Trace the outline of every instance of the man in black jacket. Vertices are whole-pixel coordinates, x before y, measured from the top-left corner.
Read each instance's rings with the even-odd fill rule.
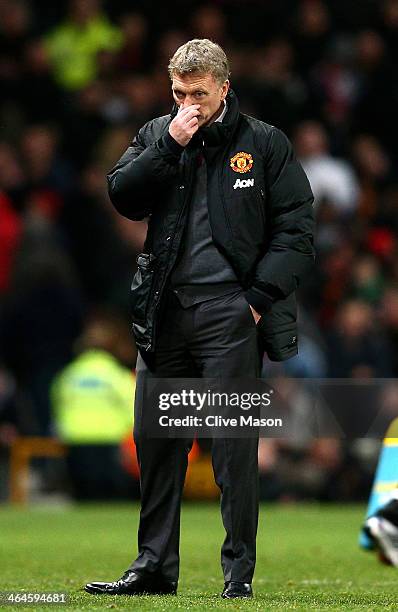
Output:
[[[229,87],[229,65],[223,49],[207,39],[193,40],[178,49],[168,65],[175,104],[172,114],[152,120],[144,126],[108,176],[110,198],[119,213],[136,222],[148,217],[148,230],[143,253],[137,257],[138,268],[132,286],[132,326],[139,352],[135,404],[135,438],[141,473],[141,505],[138,557],[117,582],[86,584],[87,592],[98,594],[176,593],[179,567],[179,526],[181,499],[191,439],[150,439],[145,428],[145,416],[150,408],[144,405],[144,383],[152,378],[216,378],[259,377],[264,349],[272,360],[283,360],[297,354],[296,307],[294,291],[313,263],[313,198],[309,183],[285,135],[276,128],[240,113],[237,98]],[[224,582],[223,598],[250,597],[255,561],[255,545],[258,515],[257,464],[258,438],[232,439],[214,439],[212,451],[214,474],[221,491],[221,507],[226,536],[221,553]]]

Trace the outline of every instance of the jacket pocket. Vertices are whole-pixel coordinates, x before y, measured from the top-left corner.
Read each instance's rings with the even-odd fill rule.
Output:
[[[151,344],[151,337],[150,330],[146,327],[134,322],[132,324],[132,331],[134,336],[135,342],[137,347],[143,350],[148,350]]]
[[[150,302],[154,271],[154,265],[157,258],[152,254],[142,253],[137,256],[137,270],[134,276],[131,287],[130,298],[131,315],[133,322],[141,323],[145,323],[147,316],[148,307]]]

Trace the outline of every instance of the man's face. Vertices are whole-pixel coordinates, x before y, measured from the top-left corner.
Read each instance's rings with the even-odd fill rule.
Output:
[[[193,74],[173,74],[172,85],[173,96],[177,105],[182,108],[195,104],[200,104],[200,114],[198,117],[199,127],[206,125],[213,119],[217,118],[222,102],[227,94],[229,87],[229,82],[228,80],[221,84],[210,74],[193,73]]]

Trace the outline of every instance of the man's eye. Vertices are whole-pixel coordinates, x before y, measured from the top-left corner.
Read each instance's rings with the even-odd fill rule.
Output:
[[[199,98],[204,96],[205,95],[204,92],[196,92],[195,95],[196,98]]]
[[[182,92],[176,91],[174,92],[176,97],[180,99],[181,99],[185,96],[184,95]]]

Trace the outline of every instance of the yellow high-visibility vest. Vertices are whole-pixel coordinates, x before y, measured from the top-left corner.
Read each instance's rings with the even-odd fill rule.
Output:
[[[101,51],[116,51],[122,46],[123,36],[121,30],[109,22],[105,16],[101,15],[92,19],[86,24],[81,26],[70,21],[65,21],[58,26],[45,37],[44,44],[54,71],[55,78],[59,85],[66,89],[73,90],[79,89],[94,81],[97,75],[97,54]]]
[[[54,421],[56,432],[60,439],[69,444],[85,444],[118,443],[131,432],[133,425],[133,404],[135,388],[135,378],[129,369],[123,366],[110,354],[101,350],[89,350],[80,355],[60,372],[54,380],[51,389],[51,397]]]

